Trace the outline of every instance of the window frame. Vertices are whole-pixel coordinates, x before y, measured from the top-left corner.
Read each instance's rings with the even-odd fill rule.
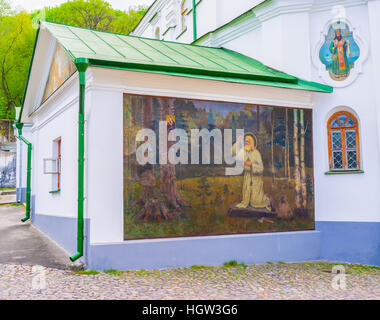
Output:
[[[63,139],[59,138],[56,140],[57,146],[57,158],[59,162],[59,170],[57,174],[57,190],[61,190],[61,144],[62,140]]]
[[[186,4],[187,0],[181,0],[181,4],[180,8],[181,18],[180,16],[181,22],[181,33],[185,31],[187,28],[187,26],[185,24],[185,17],[187,14],[189,10],[188,8],[184,8],[185,4]]]
[[[357,119],[355,115],[350,112],[346,111],[338,111],[333,114],[329,119],[327,123],[328,141],[329,164],[329,168],[331,172],[352,171],[356,171],[361,170],[360,140],[359,131],[359,124]],[[356,160],[357,164],[356,168],[348,168],[347,161],[347,153],[350,151],[356,151]],[[347,148],[346,139],[346,132],[353,131],[355,132],[355,140],[356,144],[355,148]],[[341,138],[341,149],[333,149],[332,136],[332,132],[340,132]],[[341,150],[342,154],[342,168],[334,168],[333,159],[333,153]],[[343,125],[341,125],[338,117],[342,115],[347,117]],[[340,125],[340,126],[336,128],[332,128],[331,123],[336,119]],[[345,126],[349,118],[353,120],[355,126]]]
[[[44,161],[44,174],[50,174],[52,177],[52,190],[48,192],[52,194],[59,193],[61,190],[62,180],[61,171],[62,165],[61,167],[62,155],[62,138],[60,137],[53,140],[52,153],[53,158],[47,158],[43,159]],[[55,169],[53,170],[46,170],[46,162],[48,162],[49,161],[54,162],[55,164]]]

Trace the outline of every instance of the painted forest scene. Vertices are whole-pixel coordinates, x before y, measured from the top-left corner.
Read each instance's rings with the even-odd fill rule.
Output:
[[[258,105],[130,95],[124,93],[124,240],[134,239],[274,232],[309,230],[314,230],[314,198],[312,134],[312,111],[307,109],[276,107]],[[215,160],[218,146],[212,138],[208,140],[211,159],[210,164],[192,164],[193,150],[190,144],[190,137],[196,129],[201,130],[206,129],[210,132],[232,130],[232,154],[242,152],[245,166],[240,175],[226,175],[226,168],[234,167],[223,159],[222,163]],[[163,121],[168,134],[174,129],[182,129],[189,137],[186,147],[188,162],[176,164],[170,163],[161,164],[159,143]],[[139,164],[137,154],[144,141],[136,139],[142,129],[149,129],[156,134],[156,152],[152,163]],[[203,143],[201,137],[199,145],[200,158],[203,159]],[[168,149],[177,142],[165,140]],[[244,137],[236,137],[239,130],[244,129]],[[222,142],[222,155],[228,146]],[[242,149],[237,150],[238,143],[242,145]]]

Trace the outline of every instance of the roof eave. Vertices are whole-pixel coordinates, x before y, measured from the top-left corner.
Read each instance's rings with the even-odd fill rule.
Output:
[[[90,67],[96,67],[122,70],[140,72],[152,73],[184,77],[195,78],[218,81],[229,82],[244,84],[267,86],[275,88],[279,88],[293,90],[299,90],[311,92],[322,93],[333,93],[333,88],[329,86],[314,82],[298,79],[296,83],[283,82],[273,81],[267,81],[259,79],[253,79],[230,77],[215,76],[207,74],[184,73],[178,72],[160,70],[146,69],[137,68],[129,67],[114,64],[114,65],[97,64],[94,60],[90,61]]]

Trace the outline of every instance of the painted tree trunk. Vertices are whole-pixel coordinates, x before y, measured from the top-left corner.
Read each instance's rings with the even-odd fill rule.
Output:
[[[178,209],[186,205],[179,194],[177,185],[175,165],[169,163],[160,165],[161,177],[160,192],[166,196],[168,204],[171,209]],[[161,98],[160,115],[161,121],[166,121],[166,115],[174,115],[175,109],[172,100]],[[168,151],[175,142],[168,142],[167,147]]]
[[[288,124],[289,126],[288,115],[288,109],[285,109],[285,130],[286,128],[285,137],[285,178],[286,176],[289,180],[290,178],[290,173],[289,148],[289,129]]]
[[[305,135],[304,118],[304,114],[303,110],[300,110],[300,133],[301,137],[300,154],[301,175],[301,181],[302,201],[302,208],[306,213],[307,209],[307,192],[306,179],[305,158]]]
[[[260,133],[260,106],[258,106],[256,107],[257,113],[257,132]]]
[[[160,173],[161,177],[160,192],[164,197],[157,195],[155,173],[154,168],[147,168],[140,177],[140,182],[142,189],[140,196],[136,203],[143,206],[140,212],[136,215],[135,219],[146,221],[154,220],[158,221],[175,219],[180,210],[179,209],[186,204],[179,195],[177,188],[175,165],[168,163],[160,165]],[[143,110],[143,118],[144,128],[151,128],[153,121],[153,114],[152,99],[144,99],[145,102],[142,108]],[[160,115],[161,121],[166,121],[166,115],[174,114],[174,107],[169,99],[161,99]],[[168,150],[173,143],[172,142],[168,144]]]
[[[301,194],[301,183],[300,166],[299,151],[298,130],[298,110],[294,108],[294,133],[293,138],[294,160],[294,169],[295,191],[295,214],[299,214],[301,210],[301,201],[302,203]]]
[[[286,144],[285,142],[284,155],[284,178],[287,178],[287,153]]]
[[[271,156],[272,174],[272,181],[274,184],[275,180],[275,173],[274,156],[274,136],[275,118],[275,113],[273,108],[271,118],[272,118],[271,135]]]
[[[137,167],[137,161],[135,156],[129,158],[130,163],[128,165],[129,170],[131,170],[130,174],[133,180],[134,181],[138,181],[139,179]],[[128,142],[127,148],[128,152],[135,153],[136,153],[136,144],[133,137],[133,140],[129,141]],[[139,97],[131,96],[128,98],[131,99],[131,104],[136,106],[135,111],[139,106],[140,102],[138,98]],[[132,111],[132,122],[131,120],[127,127],[126,125],[126,130],[130,130],[130,126],[136,124],[136,113]]]

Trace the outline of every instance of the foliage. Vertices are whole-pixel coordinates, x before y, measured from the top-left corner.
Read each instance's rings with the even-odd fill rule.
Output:
[[[94,270],[77,270],[73,272],[77,273],[75,274],[86,275],[97,275],[101,272]]]
[[[10,4],[5,0],[0,0],[0,21],[2,17],[7,15],[7,13],[8,15],[11,9]]]
[[[147,8],[141,6],[130,8],[127,12],[119,10],[113,9],[111,5],[107,2],[102,0],[72,0],[55,7],[49,7],[35,11],[32,15],[32,17],[43,17],[42,10],[46,11],[45,12],[46,21],[54,22],[92,29],[120,33],[125,34],[129,34],[137,24],[145,13]]]
[[[208,269],[212,267],[207,267],[203,265],[192,265],[190,269],[198,270],[203,269]]]
[[[21,105],[25,87],[35,39],[36,31],[33,27],[34,23],[38,22],[42,18],[48,21],[68,24],[100,30],[108,31],[127,34],[134,28],[146,11],[147,8],[141,7],[130,8],[128,12],[113,9],[109,3],[101,0],[75,0],[66,2],[58,6],[45,8],[35,11],[30,14],[24,11],[16,12],[12,10],[10,4],[5,0],[0,0],[0,134],[5,135],[12,130],[13,120],[15,116],[14,107]]]
[[[378,266],[372,266],[356,264],[353,264],[337,262],[333,263],[329,262],[313,262],[311,263],[305,263],[301,265],[304,268],[310,268],[317,269],[321,271],[327,272],[327,271],[331,272],[334,266],[341,265],[345,268],[345,273],[348,274],[356,274],[360,275],[364,274],[366,275],[375,273],[380,271],[380,267]]]
[[[207,177],[204,177],[204,176],[199,179],[198,188],[199,193],[196,195],[202,199],[202,205],[205,205],[207,197],[209,197],[214,193],[210,191],[210,185],[207,180]]]
[[[106,274],[114,276],[119,276],[119,277],[124,275],[127,272],[118,270],[112,269],[108,270],[104,270],[103,272]]]
[[[226,262],[222,265],[225,267],[243,267],[244,269],[248,267],[247,266],[244,262],[239,263],[235,260],[231,260],[231,261]]]
[[[32,27],[29,15],[25,12],[21,12],[16,14],[12,13],[1,17],[0,30],[0,115],[0,119],[14,119],[14,107],[21,104],[25,85],[26,77],[28,70],[34,42],[35,33]],[[1,130],[0,134],[4,135],[11,124],[7,121],[2,121]]]

